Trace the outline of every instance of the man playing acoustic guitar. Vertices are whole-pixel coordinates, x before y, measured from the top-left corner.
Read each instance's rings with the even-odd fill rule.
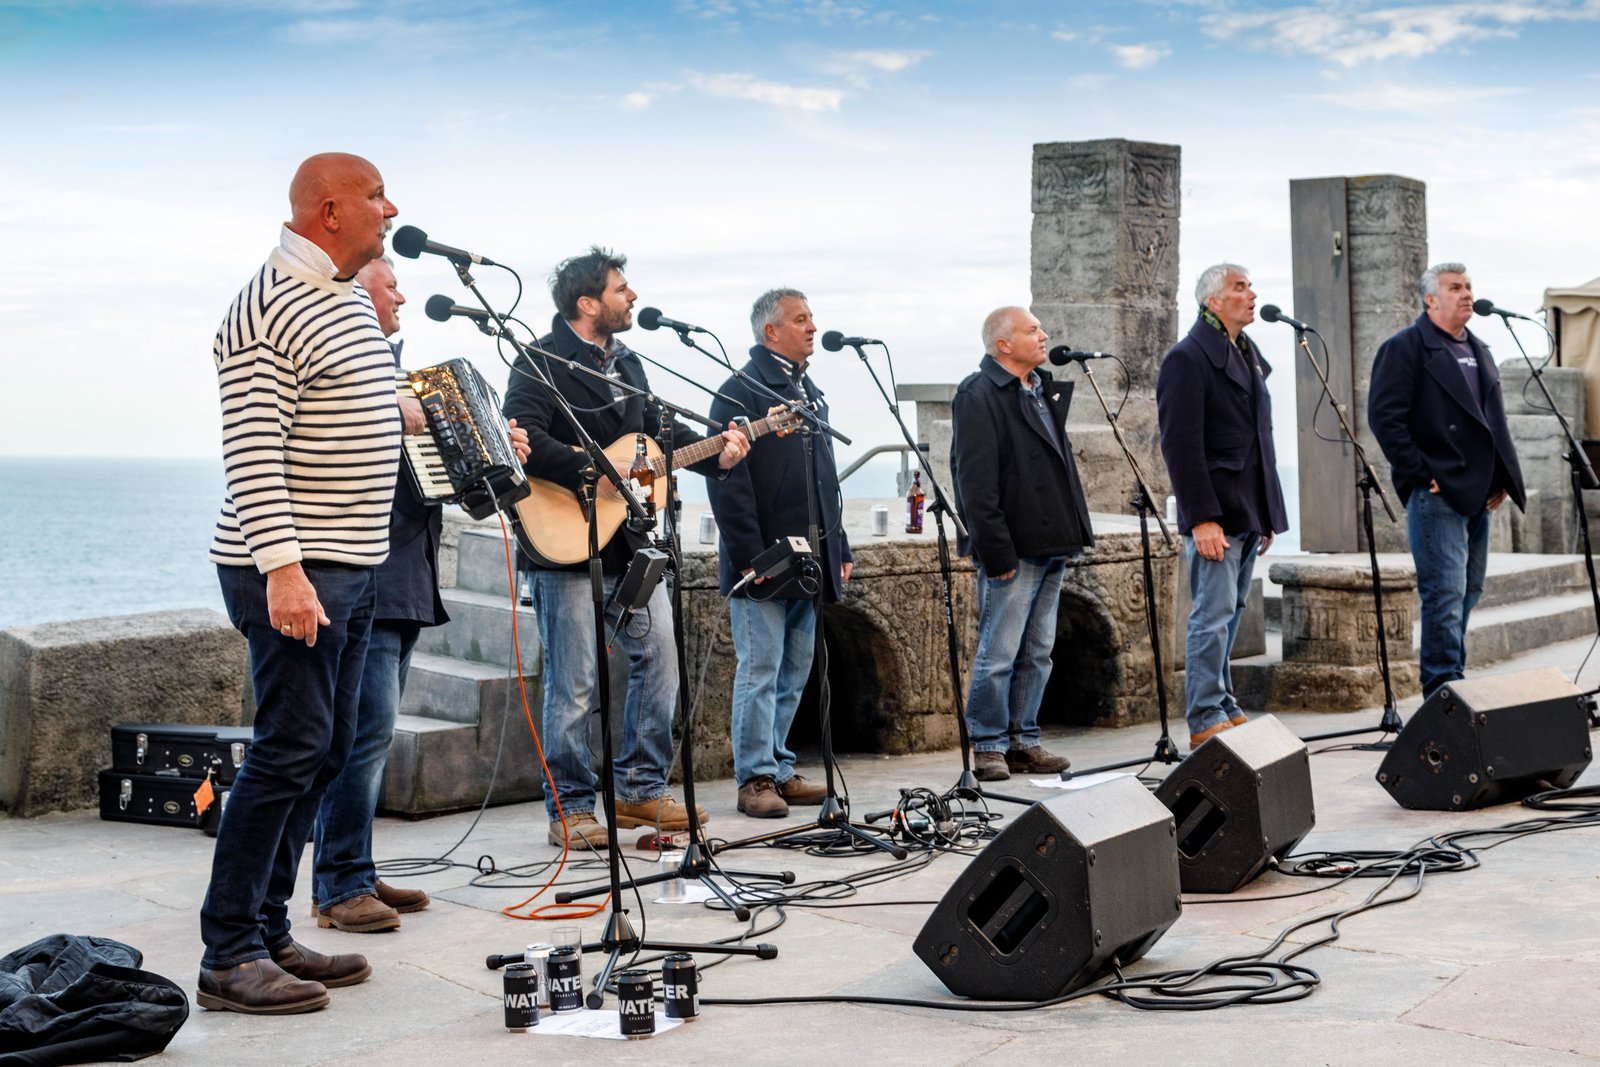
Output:
[[[593,614],[586,564],[525,559],[544,661],[542,740],[553,783],[546,796],[550,844],[563,845],[557,795],[571,848],[604,849],[609,833],[595,818],[595,780],[588,747],[588,717],[597,677],[593,632],[582,622]],[[619,827],[649,826],[668,831],[688,828],[688,809],[667,791],[667,775],[672,759],[672,721],[679,683],[666,587],[658,585],[646,607],[617,635],[616,646],[628,657],[629,675],[620,750],[615,761],[616,822]],[[557,311],[551,332],[538,340],[538,347],[597,370],[640,391],[650,389],[640,359],[615,336],[631,328],[635,296],[622,272],[627,258],[595,246],[586,253],[562,262],[551,277],[551,292]],[[506,395],[504,413],[528,431],[530,452],[525,468],[530,477],[579,493],[588,459],[578,447],[574,431],[541,382],[514,369]],[[586,432],[602,445],[641,433],[654,439],[661,429],[658,405],[547,359],[540,368],[572,407]],[[644,537],[625,527],[600,550],[608,598]],[[748,452],[748,437],[732,429],[722,434],[722,449],[688,468],[714,478],[738,464]],[[704,438],[675,420],[672,431],[675,448],[693,445]]]

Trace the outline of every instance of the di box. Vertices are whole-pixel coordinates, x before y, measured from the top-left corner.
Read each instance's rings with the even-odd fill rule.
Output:
[[[1376,778],[1402,807],[1426,810],[1467,810],[1520,799],[1546,787],[1567,788],[1591,761],[1588,714],[1584,694],[1554,667],[1460,680],[1441,686],[1407,721],[1379,768]]]
[[[1114,960],[1124,965],[1141,957],[1177,919],[1182,908],[1173,816],[1136,778],[1120,777],[1034,805],[1017,816],[968,866],[942,898],[913,943],[915,952],[953,994],[972,998],[1038,1001],[1074,990],[1094,980]]]
[[[1271,715],[1214,735],[1174,769],[1156,790],[1156,798],[1174,813],[1182,886],[1186,892],[1227,893],[1242,887],[1295,847],[1315,824],[1309,756],[1304,742]]]
[[[99,772],[100,812],[102,819],[170,826],[197,827],[202,824],[196,812],[195,794],[202,780],[173,774],[150,774],[125,772],[112,769]],[[214,800],[206,815],[220,807]]]
[[[113,768],[120,771],[147,774],[170,772],[195,779],[204,778],[208,770],[215,770],[214,783],[231,784],[243,762],[252,738],[253,728],[187,724],[125,724],[111,727]]]

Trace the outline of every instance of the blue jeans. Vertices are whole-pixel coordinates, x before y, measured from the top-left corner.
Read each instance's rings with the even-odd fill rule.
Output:
[[[1417,573],[1417,590],[1421,605],[1420,679],[1424,698],[1448,682],[1464,677],[1465,639],[1470,613],[1483,592],[1486,571],[1490,520],[1489,512],[1482,508],[1473,516],[1460,515],[1439,495],[1418,488],[1407,501],[1407,531]]]
[[[781,785],[794,775],[795,756],[786,741],[811,670],[815,648],[817,603],[807,599],[776,599],[761,601],[735,596],[729,600],[730,620],[737,661],[732,698],[732,744],[736,782],[741,785],[759,776],[769,776]]]
[[[1057,630],[1057,612],[1067,557],[1044,557],[1020,559],[1015,576],[1003,581],[986,576],[980,563],[976,565],[979,615],[977,647],[967,699],[967,718],[973,751],[995,752],[1039,746],[1038,710],[1051,669],[1051,657]]]
[[[314,648],[280,634],[269,622],[265,577],[252,567],[217,566],[229,619],[248,641],[257,710],[250,752],[234,783],[216,841],[209,887],[200,915],[205,968],[225,968],[264,957],[291,940],[287,904],[323,792],[342,767],[351,746],[374,603],[374,569],[308,561],[302,564],[330,623],[319,628]]]
[[[1191,601],[1185,648],[1185,695],[1186,717],[1191,734],[1200,732],[1242,713],[1232,690],[1230,659],[1240,621],[1249,593],[1261,539],[1260,534],[1227,534],[1228,546],[1221,561],[1211,561],[1200,555],[1191,536],[1184,536]]]
[[[596,664],[590,579],[588,573],[533,569],[530,583],[544,663],[541,741],[555,787],[545,795],[550,819],[557,819],[556,797],[567,816],[594,810],[597,780],[590,763],[588,714],[596,704]],[[616,638],[615,645],[629,661],[628,690],[623,710],[621,746],[613,762],[617,800],[635,804],[666,795],[666,777],[672,758],[672,721],[678,693],[678,676],[671,614],[665,584],[657,585],[648,603]],[[606,576],[605,593],[608,599],[623,575]]]
[[[390,745],[412,653],[421,628],[415,622],[378,621],[373,624],[362,677],[354,740],[343,769],[327,788],[316,816],[314,846],[314,894],[319,906],[324,908],[358,896],[374,894],[377,879],[372,853],[372,828]]]

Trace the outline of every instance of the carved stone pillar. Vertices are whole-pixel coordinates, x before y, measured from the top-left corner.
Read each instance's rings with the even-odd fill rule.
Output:
[[[1161,507],[1170,484],[1158,449],[1154,389],[1159,360],[1177,339],[1177,254],[1180,205],[1180,147],[1112,138],[1098,141],[1047,143],[1034,145],[1031,266],[1032,308],[1056,344],[1117,353],[1127,370],[1129,395],[1120,417],[1122,431]],[[1134,482],[1081,368],[1054,368],[1058,379],[1077,383],[1068,425],[1091,510],[1127,514]],[[1113,408],[1123,393],[1122,372],[1103,360],[1093,366],[1097,382]]]

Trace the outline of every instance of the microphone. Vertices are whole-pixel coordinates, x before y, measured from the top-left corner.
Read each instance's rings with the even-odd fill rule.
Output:
[[[640,312],[637,318],[638,323],[644,330],[655,330],[661,327],[672,329],[682,334],[693,332],[704,333],[710,333],[706,329],[670,318],[662,314],[657,308],[647,307]]]
[[[1473,311],[1480,316],[1487,317],[1493,315],[1497,315],[1503,318],[1516,318],[1536,323],[1539,321],[1529,316],[1497,307],[1489,300],[1485,298],[1474,301]]]
[[[1060,366],[1076,361],[1081,362],[1091,359],[1110,358],[1115,358],[1112,353],[1097,351],[1082,351],[1072,350],[1068,345],[1060,345],[1049,350],[1048,357],[1051,363]]]
[[[845,346],[858,347],[869,345],[882,345],[883,341],[865,337],[843,335],[840,331],[832,330],[824,333],[821,338],[821,344],[824,349],[831,352],[838,352]]]
[[[394,252],[402,256],[415,259],[423,252],[442,256],[458,263],[470,263],[482,266],[499,266],[493,260],[428,239],[426,232],[416,227],[407,225],[396,230],[391,239],[391,246]]]
[[[1318,332],[1312,326],[1282,313],[1278,306],[1271,304],[1261,307],[1260,316],[1263,321],[1270,322],[1282,322],[1298,330],[1313,333]]]
[[[437,294],[428,299],[425,306],[426,315],[435,321],[446,322],[453,316],[459,316],[483,323],[488,321],[491,317],[487,311],[455,304],[447,295]]]

